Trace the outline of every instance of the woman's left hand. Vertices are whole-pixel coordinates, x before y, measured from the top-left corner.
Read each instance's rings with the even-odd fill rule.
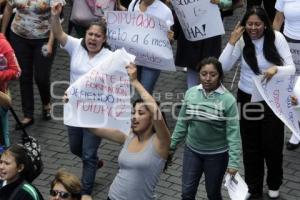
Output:
[[[127,72],[129,76],[131,82],[136,81],[137,79],[137,68],[135,64],[134,63],[130,63],[130,64],[126,66]]]
[[[270,81],[272,77],[276,74],[278,70],[277,66],[273,66],[269,67],[266,71],[263,72],[263,77],[262,82],[266,80],[266,82]]]
[[[168,30],[168,32],[167,36],[170,42],[172,43],[174,40],[174,32],[172,30]]]
[[[213,4],[217,4],[217,6],[220,2],[220,0],[211,0],[209,1]]]
[[[293,106],[297,106],[298,104],[298,100],[296,96],[292,96],[291,98],[291,102]]]
[[[226,172],[232,176],[236,176],[234,175],[239,171],[237,169],[229,168],[227,168]]]
[[[51,56],[53,52],[53,45],[48,43],[47,44],[47,56]]]

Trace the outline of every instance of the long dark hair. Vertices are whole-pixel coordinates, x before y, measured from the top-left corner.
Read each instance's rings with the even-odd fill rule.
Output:
[[[253,6],[252,8],[247,10],[241,22],[241,25],[245,27],[246,23],[250,16],[255,15],[256,15],[263,21],[265,26],[264,35],[263,54],[267,61],[274,64],[279,66],[283,64],[283,60],[282,58],[279,54],[274,42],[275,42],[275,33],[271,25],[270,21],[266,12],[264,9],[258,6]],[[246,62],[250,67],[255,74],[257,75],[261,73],[259,69],[259,68],[256,56],[255,47],[250,37],[246,31],[243,34],[243,38],[245,43],[245,47],[243,49],[243,56]]]
[[[106,19],[101,18],[97,21],[92,21],[89,25],[86,30],[87,30],[93,26],[97,26],[100,27],[100,28],[102,32],[105,36],[107,38],[107,24],[105,20]],[[86,46],[85,40],[86,36],[85,34],[85,37],[82,39],[81,44],[84,49],[88,51],[87,47]],[[103,46],[101,47],[104,47],[108,49],[110,49],[110,47],[107,42],[107,40],[103,43]]]

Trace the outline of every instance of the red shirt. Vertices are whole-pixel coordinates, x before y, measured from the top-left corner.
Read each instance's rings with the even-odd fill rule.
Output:
[[[7,65],[8,66],[4,69],[1,69],[0,72],[0,91],[5,92],[6,92],[7,88],[7,83],[10,79],[11,80],[15,79],[19,77],[21,73],[21,70],[17,61],[14,51],[11,46],[2,33],[0,33],[0,54],[3,54],[6,59]]]

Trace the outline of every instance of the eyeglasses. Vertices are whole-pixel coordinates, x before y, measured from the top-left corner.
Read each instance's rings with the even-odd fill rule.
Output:
[[[70,193],[56,190],[52,190],[51,188],[50,193],[50,195],[53,197],[57,197],[55,196],[59,195],[59,197],[63,199],[67,199],[70,195]]]

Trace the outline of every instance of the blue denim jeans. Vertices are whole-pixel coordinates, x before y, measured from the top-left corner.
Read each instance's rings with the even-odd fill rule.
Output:
[[[155,84],[159,77],[161,70],[150,68],[142,66],[137,66],[137,77],[140,82],[151,95],[154,89]]]
[[[81,158],[83,162],[82,176],[81,180],[82,184],[82,194],[86,194],[90,195],[92,192],[93,187],[95,179],[97,168],[98,159],[97,152],[99,146],[101,142],[101,138],[100,138],[89,132],[89,130],[85,128],[67,126],[68,130],[69,139],[69,143],[71,152]]]
[[[182,186],[182,200],[194,200],[197,193],[199,182],[203,173],[204,173],[205,177],[205,184],[208,200],[221,200],[222,198],[221,193],[221,189],[223,178],[227,168],[228,162],[228,152],[210,155],[206,154],[200,154],[193,151],[188,147],[186,145],[184,152],[183,163]]]

